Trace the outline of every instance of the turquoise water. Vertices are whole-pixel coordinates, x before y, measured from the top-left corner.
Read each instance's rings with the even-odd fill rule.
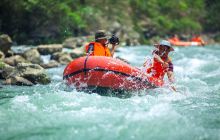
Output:
[[[59,139],[72,140],[97,140],[101,139],[110,140],[126,140],[161,139],[175,140],[179,139],[186,140],[215,140],[220,139],[220,58],[220,46],[209,46],[207,47],[175,48],[175,52],[171,54],[173,60],[175,73],[176,85],[179,92],[175,93],[167,88],[161,88],[150,90],[142,91],[142,96],[135,95],[130,98],[122,99],[114,97],[110,97],[100,96],[96,94],[86,94],[82,92],[72,91],[73,92],[66,91],[62,82],[62,74],[64,67],[47,70],[52,78],[52,83],[46,86],[38,85],[31,87],[5,86],[0,90],[0,140],[37,140],[42,139],[47,140],[52,139],[61,140]],[[116,55],[127,59],[132,65],[140,67],[148,55],[149,57],[154,47],[141,46],[143,47],[124,48],[120,48]]]

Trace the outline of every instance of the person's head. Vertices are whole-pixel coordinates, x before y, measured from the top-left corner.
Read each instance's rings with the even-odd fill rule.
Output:
[[[194,37],[200,37],[202,35],[198,32],[196,32],[191,35]]]
[[[178,35],[176,34],[173,35],[175,36],[173,37],[178,38]]]
[[[200,37],[200,34],[196,33],[198,34],[195,34],[195,37]]]
[[[172,47],[170,42],[166,40],[164,40],[160,41],[160,42],[157,46],[158,50],[160,54],[164,54],[168,55],[169,52],[174,51],[173,47]]]
[[[98,30],[95,34],[95,41],[100,43],[105,46],[107,44],[108,40],[107,36],[104,30]]]

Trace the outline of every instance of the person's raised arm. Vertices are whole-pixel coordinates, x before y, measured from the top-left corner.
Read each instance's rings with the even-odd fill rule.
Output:
[[[112,58],[113,56],[116,48],[116,44],[112,44],[111,52]]]
[[[175,93],[177,91],[173,84],[174,82],[174,75],[172,71],[168,71],[167,74],[169,82],[169,84],[173,91],[174,89]]]
[[[168,67],[168,63],[163,61],[160,56],[154,53],[153,56],[153,57],[159,61],[161,63],[162,63],[163,66]]]
[[[120,42],[118,37],[117,36],[116,37],[114,33],[110,39],[109,38],[109,43],[112,44],[111,53],[112,57],[113,57],[116,47],[117,44],[118,46]]]

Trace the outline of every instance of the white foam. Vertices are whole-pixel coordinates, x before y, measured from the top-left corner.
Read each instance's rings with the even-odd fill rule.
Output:
[[[41,59],[43,60],[43,63],[49,63],[51,55],[41,55]]]
[[[29,101],[29,96],[27,95],[23,95],[25,96],[17,96],[11,101],[16,104],[19,103],[17,104],[21,103],[25,103]]]
[[[37,108],[34,104],[30,103],[30,101],[29,96],[25,95],[23,96],[16,96],[12,101],[12,105],[13,103],[12,107],[16,109],[17,108],[23,110],[32,111],[36,111],[37,109]]]

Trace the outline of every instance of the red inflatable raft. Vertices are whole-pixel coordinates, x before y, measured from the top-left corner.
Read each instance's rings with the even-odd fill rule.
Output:
[[[63,75],[63,79],[65,80],[68,85],[72,85],[78,89],[80,90],[87,89],[105,89],[118,90],[133,91],[143,89],[153,88],[164,85],[162,84],[164,83],[160,80],[149,78],[147,75],[137,68],[133,67],[126,63],[118,59],[112,58],[113,57],[97,56],[91,56],[87,57],[81,57],[72,61],[72,62],[68,64],[64,71]]]
[[[200,42],[195,42],[181,41],[177,41],[169,40],[170,43],[174,46],[186,46],[184,47],[189,46],[201,46],[204,45]]]

